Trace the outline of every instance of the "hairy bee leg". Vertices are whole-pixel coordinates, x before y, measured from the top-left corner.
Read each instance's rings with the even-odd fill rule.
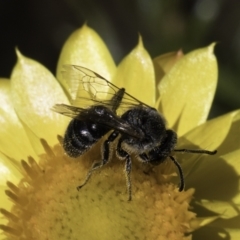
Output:
[[[131,182],[131,178],[130,173],[131,175],[132,164],[130,155],[124,150],[123,150],[121,146],[122,142],[122,140],[120,137],[117,147],[117,153],[119,158],[123,160],[125,160],[125,168],[126,180],[128,193],[129,197],[128,196],[128,201],[131,201],[132,199],[132,191]]]
[[[129,198],[128,196],[128,201],[131,201],[132,199],[132,191],[131,184],[131,180],[130,173],[131,175],[132,164],[130,156],[128,155],[125,162],[125,169],[126,173],[127,185],[128,192]]]
[[[100,168],[109,162],[110,158],[110,150],[109,145],[116,139],[119,134],[117,131],[113,131],[109,136],[107,140],[103,143],[102,160],[101,162],[97,162],[93,164],[87,175],[83,184],[77,187],[77,190],[80,190],[89,180],[91,176],[94,171]]]

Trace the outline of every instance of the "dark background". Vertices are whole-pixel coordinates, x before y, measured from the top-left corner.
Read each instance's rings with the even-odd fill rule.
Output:
[[[62,45],[70,34],[85,22],[99,33],[108,46],[117,64],[138,42],[138,32],[142,35],[145,47],[153,57],[166,52],[182,49],[185,53],[191,50],[205,46],[214,41],[218,42],[215,52],[219,62],[219,84],[210,117],[217,116],[226,112],[239,108],[240,104],[240,21],[240,0],[173,0],[169,1],[161,0],[84,0],[0,0],[0,77],[9,77],[12,68],[16,60],[14,49],[16,45],[23,54],[42,63],[54,73]]]

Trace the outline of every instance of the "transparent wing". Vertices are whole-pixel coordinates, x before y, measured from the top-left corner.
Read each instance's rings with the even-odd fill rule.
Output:
[[[122,89],[116,86],[100,75],[86,68],[80,66],[72,65],[64,65],[62,73],[63,74],[63,78],[68,88],[68,91],[71,97],[73,106],[77,106],[82,108],[86,108],[94,104],[100,103],[98,104],[106,105],[112,109],[118,108],[117,114],[120,114],[130,108],[137,105],[144,105],[150,107],[132,96],[126,92]],[[124,93],[123,97],[121,97],[121,101],[116,108],[116,102],[122,90]]]
[[[112,129],[120,131],[121,133],[125,133],[131,136],[139,139],[143,137],[142,134],[137,131],[130,125],[111,111],[109,110],[110,112],[104,116],[99,117],[99,114],[95,111],[91,111],[91,109],[87,108],[81,108],[64,104],[56,104],[52,109],[52,110],[69,117],[80,120],[85,121],[89,120],[94,121],[94,123],[100,124],[109,127],[109,129]]]
[[[64,104],[57,104],[52,107],[52,110],[56,112],[72,118],[75,118],[83,111],[85,110],[82,108],[77,107]]]

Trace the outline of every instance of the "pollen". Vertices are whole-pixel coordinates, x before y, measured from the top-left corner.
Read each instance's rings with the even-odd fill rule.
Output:
[[[17,186],[8,181],[5,193],[13,204],[11,211],[0,209],[2,215],[9,223],[0,226],[4,236],[11,240],[32,240],[62,239],[74,240],[85,239],[90,240],[101,239],[105,240],[139,239],[152,239],[156,240],[169,239],[191,239],[190,230],[190,222],[195,219],[195,214],[189,211],[189,206],[194,190],[190,189],[179,193],[177,186],[160,178],[156,177],[157,172],[144,173],[141,163],[134,161],[131,175],[132,187],[132,201],[128,201],[128,196],[124,174],[124,162],[114,157],[110,163],[94,172],[87,184],[78,191],[77,187],[83,183],[87,174],[93,163],[101,159],[98,144],[93,149],[77,159],[69,158],[62,149],[61,143],[52,148],[44,140],[40,140],[45,151],[38,159],[29,158],[21,161],[23,177]]]

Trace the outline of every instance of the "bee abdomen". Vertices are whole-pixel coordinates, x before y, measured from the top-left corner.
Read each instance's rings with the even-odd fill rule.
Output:
[[[63,147],[65,151],[70,157],[74,157],[75,158],[80,156],[81,155],[90,148],[103,136],[107,133],[110,129],[91,122],[85,122],[77,119],[73,119],[69,124],[69,125],[65,133],[64,139],[63,142]]]

